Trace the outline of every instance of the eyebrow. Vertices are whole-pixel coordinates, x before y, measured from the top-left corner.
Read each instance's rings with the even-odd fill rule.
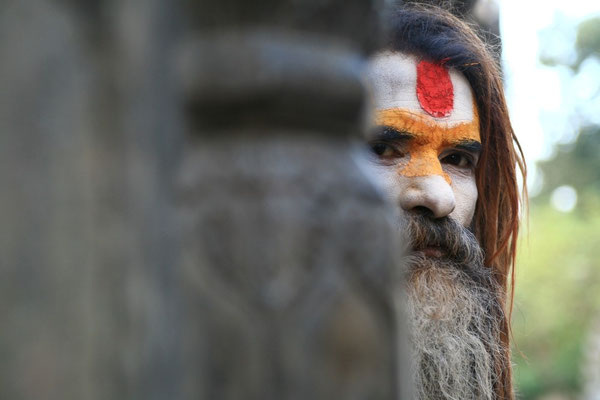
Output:
[[[394,128],[387,126],[379,126],[372,130],[371,134],[369,135],[371,140],[394,141],[414,139],[414,135],[404,131],[400,131]]]
[[[463,140],[457,143],[456,143],[454,147],[458,149],[464,150],[473,153],[480,153],[482,150],[482,144],[479,142],[475,140]]]

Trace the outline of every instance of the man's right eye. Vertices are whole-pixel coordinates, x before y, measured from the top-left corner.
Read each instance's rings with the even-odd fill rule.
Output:
[[[374,154],[381,158],[386,158],[399,157],[400,155],[397,149],[389,144],[382,142],[377,142],[369,144],[371,149]]]

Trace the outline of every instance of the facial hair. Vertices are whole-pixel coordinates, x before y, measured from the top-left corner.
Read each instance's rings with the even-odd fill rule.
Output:
[[[494,387],[498,379],[503,357],[500,335],[500,326],[504,317],[500,299],[501,291],[492,276],[491,270],[483,265],[483,253],[475,237],[468,229],[448,218],[433,220],[423,215],[409,215],[405,221],[405,229],[413,251],[408,260],[407,299],[407,311],[410,328],[410,338],[414,367],[414,389],[417,399],[426,400],[454,399],[458,400],[481,399],[496,399]],[[441,257],[426,257],[428,247],[437,249]]]

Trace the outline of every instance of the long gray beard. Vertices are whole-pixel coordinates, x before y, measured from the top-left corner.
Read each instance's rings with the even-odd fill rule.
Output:
[[[499,300],[499,291],[489,269],[483,266],[481,251],[472,236],[466,248],[458,252],[450,251],[449,257],[439,258],[429,258],[419,253],[411,258],[407,291],[408,303],[407,312],[411,328],[410,338],[415,369],[413,381],[416,398],[423,400],[453,399],[457,400],[482,399],[496,399],[494,387],[498,377],[498,363],[502,358],[502,348],[499,336],[503,312]],[[462,258],[460,264],[453,260],[461,252],[469,256]]]

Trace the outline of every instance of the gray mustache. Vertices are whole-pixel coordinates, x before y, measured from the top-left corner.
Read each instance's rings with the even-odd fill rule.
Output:
[[[466,266],[483,264],[484,255],[482,249],[473,233],[468,229],[449,217],[446,217],[434,220],[426,215],[414,213],[408,213],[402,218],[401,225],[404,230],[405,236],[409,243],[411,251],[420,251],[428,247],[438,247],[445,251],[447,258],[459,264]]]

